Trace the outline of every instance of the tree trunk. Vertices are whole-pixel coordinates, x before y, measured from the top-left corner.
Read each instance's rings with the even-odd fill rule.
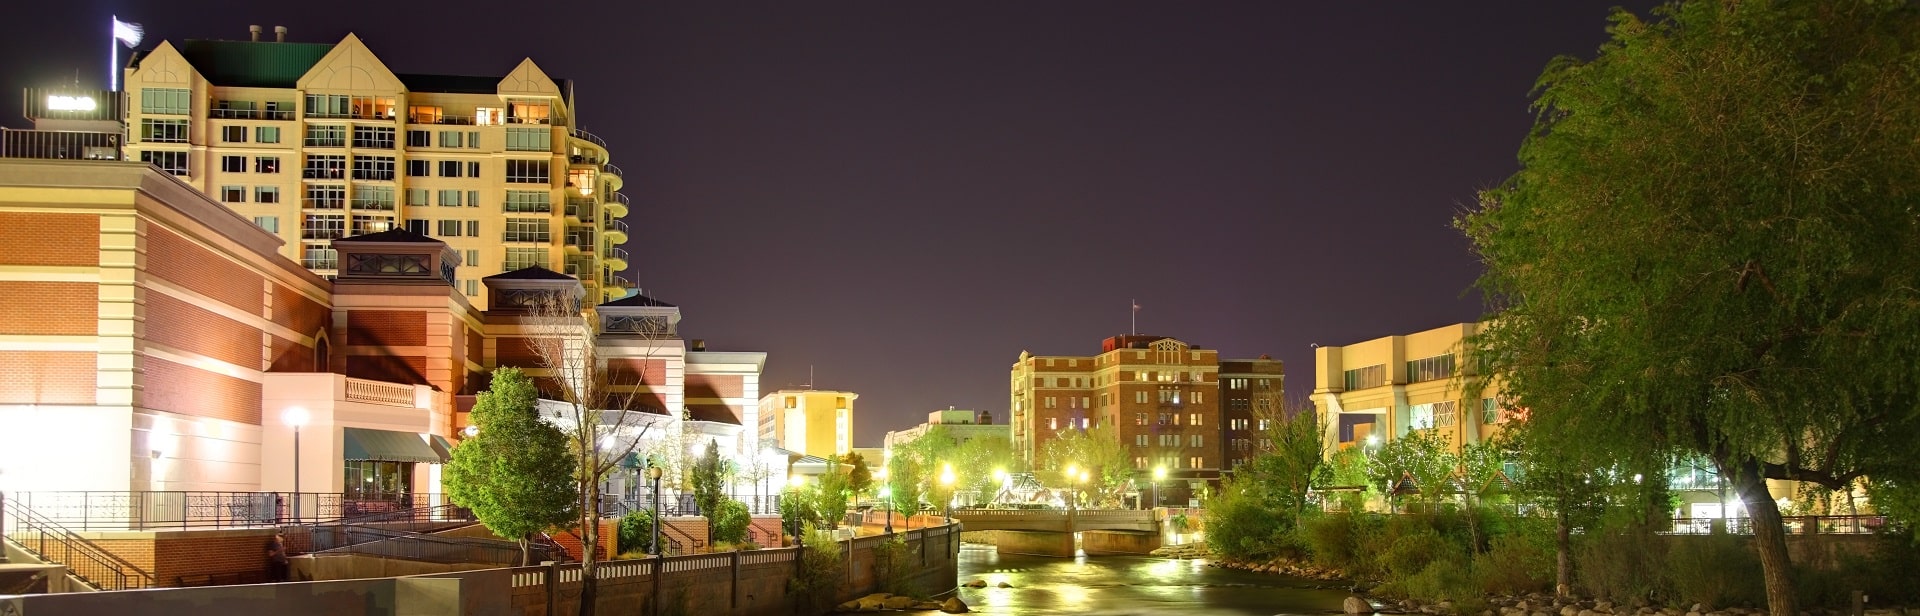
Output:
[[[1556,576],[1555,591],[1557,597],[1571,597],[1572,565],[1570,551],[1570,535],[1571,527],[1569,514],[1566,510],[1567,503],[1562,502],[1556,517],[1557,526],[1556,533]]]
[[[590,616],[594,614],[597,592],[597,560],[596,549],[598,545],[599,525],[598,501],[600,494],[598,482],[587,478],[584,493],[587,505],[582,512],[582,543],[581,584],[579,616]]]
[[[1759,474],[1757,464],[1750,461],[1741,465],[1735,479],[1739,497],[1743,501],[1752,518],[1754,541],[1762,566],[1769,611],[1774,616],[1798,616],[1790,558],[1786,546],[1785,528],[1777,504],[1766,490],[1765,480]]]
[[[530,541],[528,535],[522,535],[518,541],[521,552],[521,557],[520,566],[528,566],[530,563]]]

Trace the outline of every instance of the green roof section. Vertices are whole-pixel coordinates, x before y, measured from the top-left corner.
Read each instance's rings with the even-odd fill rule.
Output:
[[[316,43],[262,42],[206,40],[186,40],[179,49],[183,56],[211,83],[218,86],[237,87],[294,88],[300,78],[327,55],[336,45]]]
[[[501,77],[462,76],[414,74],[395,74],[409,92],[468,94],[496,94]]]

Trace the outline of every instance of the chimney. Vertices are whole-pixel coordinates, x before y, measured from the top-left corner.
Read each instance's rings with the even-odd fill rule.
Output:
[[[288,28],[284,26],[275,26],[274,29],[276,38],[275,39],[276,42],[285,42],[285,37],[288,32]]]
[[[706,342],[702,339],[695,339],[691,341],[691,350],[697,352],[704,352],[706,349]]]
[[[263,29],[261,25],[250,25],[248,27],[250,34],[250,40],[254,42],[258,42]]]

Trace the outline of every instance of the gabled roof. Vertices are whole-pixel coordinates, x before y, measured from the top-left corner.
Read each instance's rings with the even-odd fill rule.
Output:
[[[419,74],[395,74],[410,92],[448,93],[461,94],[497,94],[501,77],[464,76]]]
[[[401,243],[422,243],[445,244],[441,241],[403,228],[395,228],[385,231],[369,234],[344,237],[334,240],[334,242],[378,242]]]
[[[550,270],[540,266],[532,266],[485,277],[482,281],[491,280],[553,280],[576,281],[575,277]]]
[[[601,306],[626,307],[676,307],[674,304],[668,303],[640,294],[636,294],[625,298],[601,304]]]
[[[214,85],[236,87],[294,88],[299,80],[334,48],[334,44],[314,43],[231,41],[218,40],[187,40],[180,45],[179,51],[198,72]]]

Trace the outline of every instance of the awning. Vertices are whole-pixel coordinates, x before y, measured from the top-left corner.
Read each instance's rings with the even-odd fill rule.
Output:
[[[343,428],[343,461],[376,461],[409,462],[436,464],[441,463],[441,458],[418,434],[412,433],[356,428]]]
[[[451,457],[452,444],[446,438],[439,435],[429,435],[429,444],[431,447],[440,458],[440,464],[450,463]]]

